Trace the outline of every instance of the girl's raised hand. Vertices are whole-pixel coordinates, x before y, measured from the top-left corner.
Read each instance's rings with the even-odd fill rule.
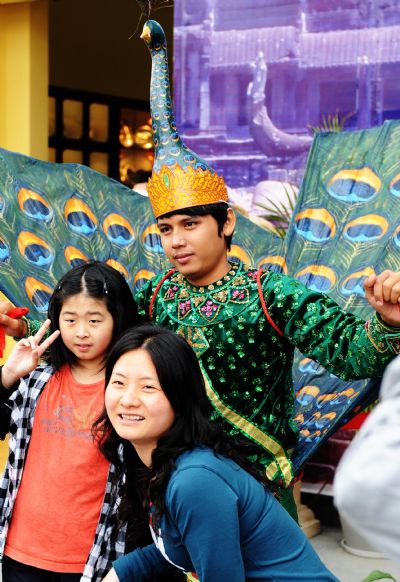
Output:
[[[46,320],[34,336],[30,336],[19,341],[15,346],[2,369],[1,381],[4,388],[11,388],[15,382],[25,375],[33,371],[37,366],[42,355],[60,334],[59,329],[52,333],[49,337],[42,341],[50,325],[50,320]]]

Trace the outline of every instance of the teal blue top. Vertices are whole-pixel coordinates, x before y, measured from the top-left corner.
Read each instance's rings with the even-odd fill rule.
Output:
[[[138,549],[113,563],[120,582],[139,582],[147,580],[162,567],[163,560],[167,560],[186,572],[195,572],[201,582],[239,582],[250,581],[265,582],[269,581],[338,582],[337,578],[325,567],[296,523],[269,492],[255,479],[231,460],[215,455],[213,451],[204,447],[185,452],[179,457],[167,487],[165,497],[166,510],[160,521],[160,527],[153,531],[154,544],[143,549]]]

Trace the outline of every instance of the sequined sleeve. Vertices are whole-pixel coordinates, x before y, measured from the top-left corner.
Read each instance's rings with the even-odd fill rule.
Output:
[[[29,319],[24,317],[22,319],[25,321],[26,325],[26,333],[24,337],[27,337],[35,335],[43,324],[44,322],[42,321]],[[20,341],[21,337],[14,337],[15,342],[16,341]],[[48,331],[45,336],[46,337],[51,333]]]
[[[375,316],[367,323],[354,315],[344,311],[328,296],[309,289],[299,282],[289,277],[274,273],[268,273],[263,282],[263,290],[269,312],[273,320],[284,333],[285,338],[307,356],[317,361],[331,372],[344,379],[354,379],[381,376],[386,366],[400,349],[400,330],[386,326]]]
[[[154,290],[156,286],[158,279],[161,279],[161,276],[157,276],[145,282],[138,292],[136,292],[134,297],[138,307],[138,313],[141,318],[148,320],[149,318],[149,311],[150,303],[154,294]]]

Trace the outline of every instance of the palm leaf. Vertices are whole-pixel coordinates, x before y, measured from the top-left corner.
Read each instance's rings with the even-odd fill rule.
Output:
[[[280,201],[278,202],[271,200],[264,202],[257,202],[257,206],[266,211],[261,217],[268,221],[273,223],[275,232],[280,238],[285,238],[286,233],[297,201],[297,191],[292,187],[287,187],[285,184],[284,188],[285,196],[285,202]]]
[[[383,572],[378,570],[374,570],[365,578],[360,582],[372,582],[378,580],[392,580],[396,582],[396,580],[391,574]]]
[[[347,120],[353,116],[355,112],[351,112],[345,115],[341,116],[337,110],[334,115],[330,114],[328,116],[322,115],[322,124],[318,126],[314,126],[308,125],[308,129],[309,128],[313,134],[327,132],[333,132],[335,133],[343,131]]]

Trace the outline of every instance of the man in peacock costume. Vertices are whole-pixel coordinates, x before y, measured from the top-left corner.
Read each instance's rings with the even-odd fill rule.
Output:
[[[149,196],[160,231],[162,244],[168,258],[175,268],[152,279],[138,292],[137,299],[143,315],[149,314],[154,322],[170,327],[188,340],[200,359],[210,399],[215,409],[214,418],[224,424],[227,430],[237,431],[259,445],[261,457],[269,477],[277,486],[277,495],[293,516],[295,511],[290,488],[295,476],[290,458],[298,438],[298,430],[293,421],[294,400],[291,374],[294,346],[344,380],[380,376],[385,366],[399,350],[400,316],[397,304],[399,293],[395,290],[389,301],[377,302],[381,279],[368,279],[367,298],[377,312],[367,323],[341,310],[333,300],[284,275],[228,262],[227,253],[234,227],[234,213],[227,205],[227,192],[223,180],[206,163],[183,144],[176,130],[170,97],[165,35],[159,24],[151,20],[146,22],[142,35],[152,55],[151,108],[156,153],[153,173],[148,185]],[[399,274],[382,277],[392,288],[399,282]]]
[[[296,519],[296,510],[291,489],[297,467],[293,467],[292,455],[298,441],[299,429],[293,420],[295,403],[291,373],[295,348],[343,380],[379,377],[388,363],[400,349],[400,313],[397,304],[400,293],[397,289],[400,274],[387,273],[367,279],[367,300],[376,311],[368,322],[344,311],[330,298],[283,274],[229,261],[227,256],[235,224],[235,215],[227,203],[227,191],[223,180],[198,156],[186,147],[176,130],[170,94],[165,33],[157,22],[150,20],[145,23],[142,36],[150,51],[152,59],[151,94],[150,98],[155,148],[155,162],[148,188],[150,201],[156,218],[164,251],[175,268],[160,273],[146,282],[135,295],[142,315],[183,335],[193,347],[201,363],[209,396],[214,408],[214,419],[224,425],[227,430],[240,433],[259,445],[260,455],[269,479],[275,484],[277,497]],[[338,423],[339,417],[333,414],[324,419],[326,432]],[[382,281],[389,288],[380,302]],[[29,333],[34,333],[36,327],[31,321]]]

